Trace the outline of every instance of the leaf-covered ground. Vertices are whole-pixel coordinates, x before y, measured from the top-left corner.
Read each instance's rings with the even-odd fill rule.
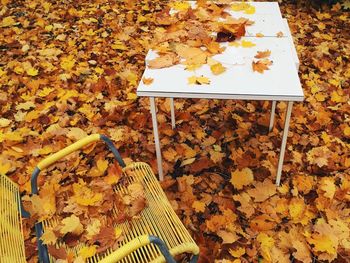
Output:
[[[201,262],[257,262],[263,260],[267,262],[350,262],[350,168],[349,41],[350,31],[349,14],[339,4],[317,11],[307,4],[286,1],[281,4],[282,14],[288,19],[301,61],[299,73],[306,99],[303,103],[295,103],[292,117],[281,187],[275,188],[274,182],[286,104],[278,103],[275,127],[271,133],[267,132],[270,104],[266,102],[221,101],[217,100],[175,100],[177,129],[171,130],[169,100],[158,99],[158,118],[166,179],[162,185],[178,214],[201,248]],[[155,13],[162,11],[166,4],[155,1],[108,1],[104,0],[86,1],[21,1],[1,0],[0,19],[0,172],[7,175],[20,185],[22,193],[30,193],[30,174],[37,163],[45,157],[78,139],[92,133],[102,133],[111,137],[128,163],[132,160],[149,162],[156,171],[154,142],[148,100],[136,97],[135,91],[143,71],[145,54],[152,45],[153,34],[157,28]],[[80,154],[74,154],[39,177],[39,184],[58,177],[62,188],[73,176],[59,176],[64,173],[82,175],[92,167],[94,173],[100,173],[98,160],[112,157],[100,144]],[[25,221],[26,250],[29,262],[36,262],[34,232]]]

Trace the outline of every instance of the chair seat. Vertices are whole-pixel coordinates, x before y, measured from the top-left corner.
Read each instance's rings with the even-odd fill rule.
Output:
[[[123,230],[124,239],[119,242],[119,247],[122,247],[132,240],[144,235],[151,235],[156,236],[165,242],[169,249],[170,253],[174,256],[187,252],[190,253],[199,249],[182,223],[171,206],[157,179],[148,164],[139,162],[128,165],[123,169],[123,173],[127,181],[131,183],[138,182],[144,186],[145,194],[147,201],[147,205],[136,219],[119,224],[113,225],[119,227]],[[119,262],[165,262],[165,259],[157,247],[153,244],[149,244],[136,250],[124,258]],[[111,249],[103,254],[99,254],[86,260],[88,262],[97,262],[113,252]],[[48,220],[43,222],[43,228],[52,227],[57,223],[53,220]],[[119,186],[115,188],[116,193],[124,193],[128,190],[124,187]],[[79,244],[72,250],[76,254],[83,244]],[[50,261],[54,263],[54,260],[50,255]],[[64,246],[64,244],[58,244],[58,246]]]

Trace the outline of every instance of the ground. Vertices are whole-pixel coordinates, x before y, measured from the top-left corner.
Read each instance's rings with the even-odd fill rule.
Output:
[[[350,30],[348,5],[343,4],[316,6],[304,1],[282,1],[281,9],[290,26],[300,60],[299,74],[306,100],[294,105],[283,171],[281,186],[276,188],[274,182],[286,104],[279,102],[274,130],[268,133],[269,103],[255,101],[175,100],[177,129],[171,130],[169,100],[158,99],[160,134],[166,178],[162,185],[173,206],[201,249],[200,262],[345,262],[350,262],[350,167],[349,42]],[[160,27],[153,15],[163,10],[166,3],[153,1],[58,1],[54,2],[1,0],[0,18],[0,107],[0,171],[19,184],[23,196],[30,192],[30,175],[36,164],[46,156],[91,133],[102,133],[112,138],[126,162],[140,161],[149,162],[156,172],[155,150],[148,99],[137,98],[135,91],[143,71],[145,54],[152,45],[153,34]],[[55,168],[60,173],[79,173],[79,166],[93,166],[91,159],[99,160],[108,154],[101,145],[70,157]],[[36,262],[35,239],[31,222],[24,221],[27,257],[30,262]],[[50,179],[50,172],[39,177],[39,185]]]

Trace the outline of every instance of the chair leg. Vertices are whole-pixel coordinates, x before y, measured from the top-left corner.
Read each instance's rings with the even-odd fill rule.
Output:
[[[174,99],[172,98],[170,98],[170,103],[171,117],[171,121],[172,127],[174,130],[175,126],[175,114],[174,103]]]
[[[276,184],[278,187],[280,184],[281,176],[283,165],[285,150],[288,136],[288,132],[289,128],[291,114],[293,102],[288,102],[285,120],[283,134],[280,152],[278,165],[277,169]]]

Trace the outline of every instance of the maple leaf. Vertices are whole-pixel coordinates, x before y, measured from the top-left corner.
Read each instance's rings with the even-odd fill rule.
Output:
[[[245,168],[241,170],[238,169],[231,173],[231,179],[230,181],[231,183],[235,188],[239,190],[243,189],[243,187],[250,184],[254,181],[254,177],[253,173],[250,168]]]
[[[266,70],[268,70],[270,65],[272,65],[272,61],[266,58],[264,59],[262,59],[257,61],[253,61],[252,64],[253,71],[258,71],[256,72],[262,73]]]
[[[148,78],[144,77],[142,80],[145,85],[149,85],[153,83],[154,79],[152,78]]]
[[[188,78],[188,84],[194,84],[199,85],[206,84],[210,84],[210,79],[206,77],[202,76],[196,77],[198,76],[192,76]]]
[[[92,238],[94,236],[100,232],[101,225],[101,221],[97,218],[93,218],[90,223],[86,227],[86,233],[87,231],[86,237],[88,240]]]
[[[266,50],[264,51],[259,51],[258,50],[257,55],[254,56],[255,58],[260,59],[269,57],[271,55],[271,51],[270,50]]]
[[[256,44],[254,44],[254,43],[250,41],[242,40],[241,45],[243,48],[248,48],[256,46]]]
[[[109,167],[107,171],[107,175],[104,178],[107,184],[112,185],[118,183],[122,176],[122,170],[119,164],[118,163],[114,163]]]
[[[34,68],[30,68],[26,70],[27,75],[32,76],[37,76],[38,74],[38,70]]]
[[[157,69],[169,67],[178,63],[180,59],[179,58],[178,56],[173,53],[170,53],[163,55],[152,60],[149,60],[148,63],[148,67],[152,69]]]
[[[69,217],[64,218],[61,222],[60,230],[59,230],[61,234],[65,234],[70,233],[77,235],[80,235],[84,230],[79,218],[73,214]]]
[[[76,141],[81,139],[87,136],[87,133],[83,130],[82,129],[77,127],[72,127],[74,128],[70,128],[68,134],[67,132],[67,137],[73,140],[77,140]]]
[[[86,259],[92,257],[96,254],[97,251],[96,246],[92,245],[94,246],[83,246],[83,247],[79,249],[78,254],[81,257],[85,260]]]
[[[215,64],[210,66],[211,72],[215,75],[219,75],[225,72],[226,70],[226,69],[221,63],[217,63]]]
[[[254,189],[250,189],[247,191],[249,195],[253,198],[254,198],[255,202],[262,202],[269,198],[270,197],[276,194],[276,189],[275,184],[270,181],[272,180],[266,179],[262,182],[259,182],[255,183],[255,187]]]
[[[45,229],[45,230],[40,239],[44,242],[42,243],[48,245],[52,245],[56,244],[58,238],[52,229]]]
[[[203,202],[195,200],[192,204],[192,208],[198,213],[200,212],[204,212],[206,207],[206,204]]]
[[[230,255],[231,255],[236,258],[240,258],[242,256],[246,253],[246,251],[244,247],[239,247],[241,248],[233,249],[229,249],[229,251]]]
[[[12,26],[16,24],[16,21],[14,20],[14,16],[7,16],[9,17],[4,17],[2,20],[1,24],[0,25],[2,27],[8,27]]]
[[[265,260],[266,259],[267,261],[271,261],[271,249],[274,245],[274,243],[275,243],[273,238],[264,233],[259,233],[256,239],[260,244],[261,250],[261,254]]]
[[[219,230],[217,233],[218,236],[222,238],[222,244],[231,244],[237,241],[239,238],[236,233],[223,230]]]
[[[60,66],[61,64],[61,68],[67,71],[70,71],[74,66],[76,61],[73,56],[74,55],[70,55],[66,57],[63,57],[61,60]]]

